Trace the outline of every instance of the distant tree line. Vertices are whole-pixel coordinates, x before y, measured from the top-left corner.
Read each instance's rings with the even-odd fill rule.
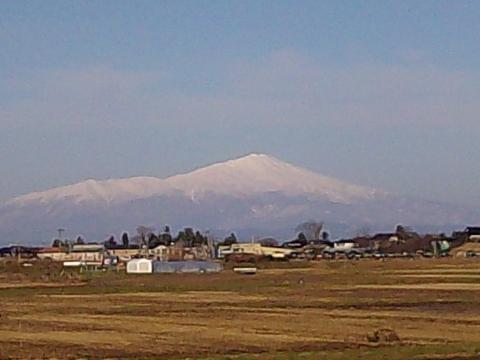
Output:
[[[127,232],[123,232],[118,242],[114,235],[110,235],[103,243],[107,249],[137,247],[144,247],[153,248],[161,245],[168,246],[177,244],[181,244],[186,247],[194,247],[209,244],[209,238],[208,234],[204,234],[197,230],[196,231],[191,227],[186,227],[178,232],[174,237],[171,232],[169,225],[163,227],[162,231],[156,232],[154,227],[144,226],[142,225],[137,227],[136,234],[131,237]],[[295,230],[298,232],[297,238],[291,241],[284,243],[283,246],[287,246],[291,243],[299,246],[303,246],[309,243],[320,240],[329,241],[329,233],[324,230],[323,222],[309,221],[298,225]],[[86,244],[84,237],[80,235],[74,241],[58,239],[53,239],[52,247],[67,247],[74,245]],[[215,245],[222,245],[229,246],[239,242],[234,232]],[[261,245],[274,247],[279,246],[278,241],[272,238],[265,238],[258,241]]]
[[[121,242],[118,244],[113,235],[103,242],[106,248],[113,248],[122,247],[126,248],[132,246],[140,247],[145,246],[152,248],[156,247],[160,245],[168,246],[181,243],[184,247],[194,247],[208,244],[208,236],[198,231],[194,231],[192,227],[187,227],[182,230],[178,231],[177,236],[172,236],[170,228],[168,225],[163,228],[163,231],[156,233],[154,227],[141,226],[137,227],[137,234],[130,238],[127,232],[124,232],[121,236]]]
[[[64,247],[68,247],[72,245],[82,245],[86,243],[84,238],[80,235],[78,235],[75,241],[72,241],[68,239],[59,239],[57,238],[52,241],[52,247],[62,248]]]

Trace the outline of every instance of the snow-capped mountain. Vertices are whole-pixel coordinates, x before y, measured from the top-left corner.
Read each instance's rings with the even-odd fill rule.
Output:
[[[117,234],[125,230],[133,231],[138,224],[161,226],[168,223],[174,227],[190,226],[228,231],[236,231],[246,235],[277,235],[288,237],[299,222],[311,219],[324,221],[341,236],[358,228],[368,226],[374,229],[387,229],[397,223],[435,227],[444,229],[480,220],[478,212],[461,207],[425,201],[400,198],[378,189],[355,185],[303,169],[263,154],[251,154],[241,158],[211,165],[191,172],[162,179],[153,177],[138,177],[98,181],[88,180],[75,184],[23,195],[10,200],[0,207],[0,243],[24,242],[35,243],[49,242],[57,227],[64,227],[72,236],[83,234],[92,240],[102,239],[108,234]]]
[[[170,187],[191,195],[195,197],[201,197],[209,193],[242,197],[259,193],[278,192],[287,195],[306,195],[324,197],[332,202],[347,203],[373,198],[383,193],[382,191],[350,184],[303,169],[264,154],[251,154],[241,158],[220,163],[196,170],[187,174],[179,175],[168,178],[164,181]]]
[[[242,197],[260,193],[277,192],[287,195],[307,195],[325,198],[333,202],[344,203],[350,203],[360,200],[370,199],[385,193],[379,190],[350,184],[297,167],[264,154],[251,154],[241,158],[211,165],[188,173],[174,176],[164,179],[152,177],[138,177],[97,181],[91,179],[71,185],[56,188],[42,192],[37,192],[17,197],[6,203],[13,205],[24,205],[37,202],[46,203],[53,201],[72,201],[77,203],[88,202],[118,202],[134,200],[163,195],[183,194],[193,199],[197,199],[212,194]]]

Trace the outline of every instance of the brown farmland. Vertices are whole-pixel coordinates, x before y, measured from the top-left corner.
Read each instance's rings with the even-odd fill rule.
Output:
[[[0,273],[0,359],[60,358],[225,359],[478,359],[480,355],[480,261],[468,259],[416,260],[323,261],[301,268],[266,269],[252,276],[239,275],[227,270],[218,274],[187,274],[128,276],[122,273],[93,274],[82,277],[51,277],[43,282],[25,276],[9,276]],[[372,342],[371,336],[377,329],[392,329],[401,340]]]

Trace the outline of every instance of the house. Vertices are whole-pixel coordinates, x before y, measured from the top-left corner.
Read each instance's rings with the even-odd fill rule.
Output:
[[[83,262],[87,264],[97,265],[101,265],[103,263],[104,255],[104,246],[99,244],[76,244],[71,247],[67,253],[66,257],[66,261],[78,261]]]
[[[11,247],[2,247],[4,248],[0,248],[0,257],[10,257],[14,256],[12,252],[12,251]]]
[[[480,256],[480,242],[467,242],[462,245],[452,250],[453,256],[456,257],[467,257]]]
[[[169,257],[169,247],[161,244],[149,249],[148,248],[148,253],[149,257],[152,257],[157,260],[163,261],[167,261]]]
[[[38,252],[41,248],[32,247],[28,247],[16,245],[11,245],[11,246],[0,248],[0,257],[15,257],[17,258],[28,259],[36,257]]]
[[[118,257],[120,261],[127,261],[133,258],[137,257],[141,255],[142,250],[140,246],[135,244],[131,244],[133,245],[122,246],[124,245],[118,245],[111,247],[110,246],[107,250],[108,255],[112,256],[116,256]]]
[[[340,240],[333,242],[333,248],[339,250],[343,250],[352,249],[358,247],[357,241],[348,239],[349,240]]]
[[[408,229],[408,228],[398,225],[394,233],[379,233],[371,237],[364,238],[361,243],[362,245],[376,252],[383,254],[387,254],[391,256],[402,255],[413,255],[420,251],[424,253],[428,252],[431,253],[433,252],[431,241],[432,239],[427,237],[421,236],[415,232]]]
[[[394,242],[398,242],[398,237],[396,233],[377,233],[368,239],[370,243],[369,244],[368,246],[374,248],[379,248],[382,243],[388,242],[392,243]]]
[[[211,251],[207,245],[203,245],[188,247],[186,247],[184,241],[178,241],[173,244],[167,245],[163,243],[151,243],[150,246],[134,244],[128,245],[109,245],[107,249],[108,256],[116,256],[121,261],[125,262],[135,258],[149,258],[161,261],[178,260],[207,260],[211,258]]]
[[[208,245],[199,245],[197,246],[188,247],[184,248],[184,255],[183,259],[186,260],[197,260],[204,261],[209,260],[213,257],[211,255],[212,251]]]
[[[359,245],[355,239],[346,239],[342,240],[338,240],[333,242],[332,246],[325,247],[322,251],[322,256],[326,258],[334,258],[338,256],[344,256],[348,258],[355,258],[361,256],[365,250],[359,247]]]
[[[50,247],[44,248],[38,251],[37,257],[44,260],[61,261],[83,262],[87,264],[100,265],[103,263],[104,255],[104,249],[103,245],[95,244],[75,244],[67,247]]]
[[[480,242],[480,227],[467,227],[465,230],[465,232],[468,238],[468,241],[473,242]]]
[[[219,259],[223,259],[228,255],[233,253],[233,249],[232,249],[231,245],[218,245],[217,249],[216,250],[216,257]]]
[[[63,249],[58,247],[46,247],[38,251],[37,256],[40,259],[44,260],[61,261],[65,261],[67,252]]]
[[[236,243],[231,245],[223,245],[219,246],[217,250],[218,258],[223,258],[230,254],[251,254],[253,255],[269,257],[273,259],[285,259],[295,253],[294,249],[283,248],[279,247],[269,247],[263,246],[258,243]]]

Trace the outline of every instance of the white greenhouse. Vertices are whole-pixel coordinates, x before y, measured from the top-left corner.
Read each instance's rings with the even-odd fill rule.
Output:
[[[153,269],[152,260],[142,258],[140,259],[134,259],[130,260],[127,264],[126,271],[129,274],[149,274],[153,272]]]

